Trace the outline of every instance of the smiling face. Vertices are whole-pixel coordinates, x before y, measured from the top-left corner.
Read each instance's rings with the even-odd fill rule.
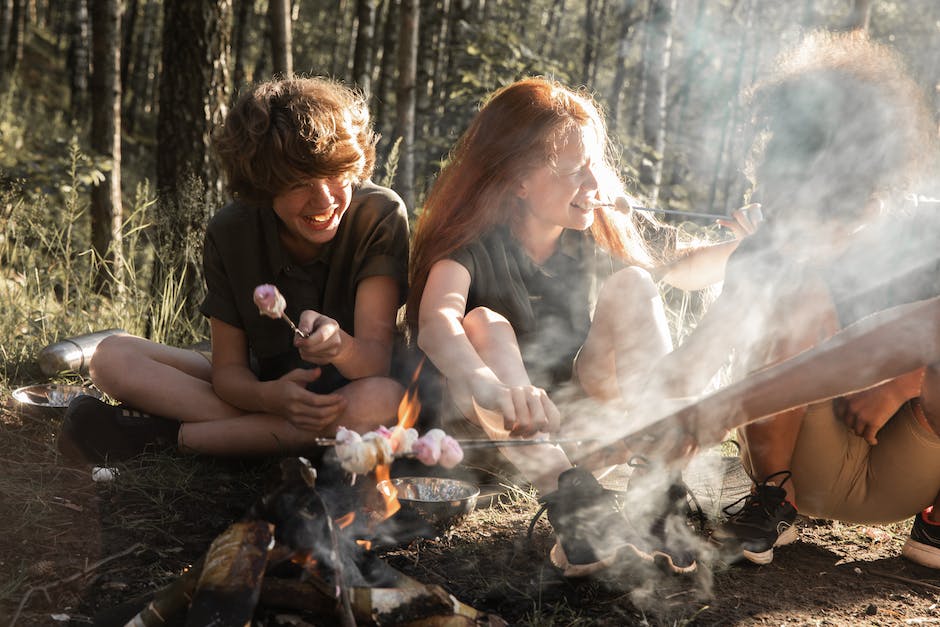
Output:
[[[594,222],[598,183],[595,172],[595,166],[600,160],[600,143],[595,131],[587,126],[567,132],[561,139],[555,159],[538,167],[521,180],[517,194],[525,207],[523,222],[527,231],[560,232],[564,228],[579,230],[588,229]]]
[[[274,196],[273,209],[283,225],[281,236],[289,250],[296,257],[307,257],[315,254],[321,245],[331,240],[335,236],[341,220],[348,208],[352,197],[352,180],[346,176],[326,179],[320,178],[311,179]]]

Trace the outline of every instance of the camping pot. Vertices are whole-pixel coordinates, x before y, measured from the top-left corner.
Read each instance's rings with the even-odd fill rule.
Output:
[[[61,340],[47,346],[40,351],[38,358],[40,368],[45,375],[52,376],[65,371],[72,371],[78,373],[87,373],[88,368],[91,358],[100,342],[105,338],[112,335],[126,334],[127,332],[119,328],[112,328]]]

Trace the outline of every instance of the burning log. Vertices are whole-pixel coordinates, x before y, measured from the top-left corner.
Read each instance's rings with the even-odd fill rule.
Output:
[[[187,617],[186,625],[198,626],[207,625],[245,625],[250,623],[257,603],[273,539],[273,525],[264,521],[236,522],[214,540],[206,556]]]

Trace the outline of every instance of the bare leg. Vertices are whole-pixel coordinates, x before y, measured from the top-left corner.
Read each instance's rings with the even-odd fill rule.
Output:
[[[924,426],[933,430],[935,434],[940,435],[940,363],[934,363],[926,368],[921,390],[920,403],[923,413],[922,417],[918,415],[918,419],[924,421]],[[932,522],[940,524],[940,494],[938,494],[927,518]]]
[[[162,345],[137,337],[127,335],[106,338],[98,347],[91,364],[92,379],[99,388],[114,398],[142,411],[182,421],[177,443],[181,448],[195,452],[217,455],[259,455],[282,452],[295,452],[312,444],[313,438],[334,435],[338,424],[362,432],[395,422],[397,407],[403,392],[402,387],[392,379],[376,377],[354,381],[336,391],[348,400],[344,414],[330,427],[321,431],[299,429],[280,416],[264,414],[249,414],[222,401],[211,388],[211,364],[205,357],[193,351]]]
[[[672,350],[672,342],[660,293],[647,272],[639,268],[631,267],[620,271],[607,280],[599,296],[592,326],[587,339],[577,358],[577,370],[580,384],[589,395],[600,399],[632,398],[636,392],[635,388],[644,379],[650,365]]]
[[[223,401],[213,391],[211,383],[211,365],[205,357],[194,351],[162,345],[139,337],[123,335],[105,338],[98,346],[90,364],[91,378],[97,386],[111,397],[142,411],[187,422],[209,421],[239,416],[243,412]]]
[[[463,325],[468,338],[481,358],[503,383],[512,386],[530,385],[530,381],[523,362],[515,334],[509,322],[502,316],[486,308],[476,308],[465,315]],[[570,468],[571,464],[564,452],[558,447],[545,445],[520,448],[501,448],[501,453],[544,495],[557,489],[557,475]],[[458,407],[471,422],[480,426],[491,440],[505,440],[510,438],[509,432],[503,428],[502,415],[480,408],[474,404],[467,390],[451,384],[451,392]]]
[[[744,442],[752,478],[758,482],[775,473],[791,469],[792,457],[807,408],[802,406],[748,424],[740,428],[738,434]],[[788,324],[781,325],[770,338],[770,348],[765,353],[770,363],[784,360],[811,347],[837,331],[838,323],[834,306],[827,297],[828,303],[817,308],[812,307],[793,308]],[[791,480],[782,485],[791,504],[797,505],[795,487]],[[812,302],[817,305],[825,302],[826,293],[816,293]]]
[[[334,436],[339,425],[363,433],[383,425],[388,426],[395,424],[398,405],[404,391],[400,384],[391,379],[380,377],[373,377],[354,381],[336,391],[348,400],[345,412],[335,423],[324,429],[317,431],[298,428],[282,417],[264,414],[247,414],[223,420],[185,423],[181,428],[179,438],[180,448],[188,451],[219,456],[241,456],[299,452],[314,445],[314,438]]]

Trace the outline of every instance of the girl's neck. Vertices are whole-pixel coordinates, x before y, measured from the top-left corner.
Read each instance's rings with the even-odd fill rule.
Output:
[[[550,258],[557,248],[560,237],[564,229],[560,226],[537,222],[527,215],[523,220],[516,221],[510,226],[511,232],[531,259],[537,264],[541,265]]]

